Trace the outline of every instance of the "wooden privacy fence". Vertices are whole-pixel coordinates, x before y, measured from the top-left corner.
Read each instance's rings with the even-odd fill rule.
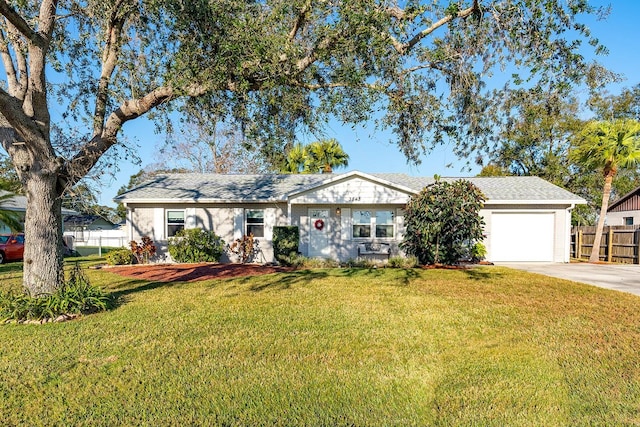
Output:
[[[604,228],[599,250],[599,257],[601,261],[635,264],[640,264],[640,226],[605,226]],[[571,238],[571,256],[578,259],[589,259],[592,251],[595,238],[595,226],[573,227]]]

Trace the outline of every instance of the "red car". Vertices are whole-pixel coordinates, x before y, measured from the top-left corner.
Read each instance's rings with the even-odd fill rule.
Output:
[[[7,261],[15,260],[19,260],[23,259],[24,247],[24,234],[20,233],[18,234],[0,235],[0,264],[1,264]]]

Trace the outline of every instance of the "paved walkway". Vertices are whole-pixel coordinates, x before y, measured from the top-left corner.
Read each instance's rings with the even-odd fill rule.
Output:
[[[563,264],[551,263],[497,263],[499,265],[541,274],[553,277],[561,278],[606,288],[634,294],[640,296],[640,265],[624,264],[600,264],[578,263]]]

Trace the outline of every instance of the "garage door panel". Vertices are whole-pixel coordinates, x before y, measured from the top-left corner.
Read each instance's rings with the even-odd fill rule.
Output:
[[[555,213],[538,213],[525,212],[521,213],[493,213],[491,224],[491,261],[511,261],[524,262],[528,261],[543,262],[541,261],[552,262],[554,258]]]

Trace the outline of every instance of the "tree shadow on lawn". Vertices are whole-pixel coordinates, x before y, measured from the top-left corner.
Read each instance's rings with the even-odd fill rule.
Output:
[[[163,282],[139,280],[131,280],[124,283],[125,289],[112,288],[110,294],[114,300],[114,309],[124,304],[130,300],[129,296],[136,293],[153,290],[163,287],[175,285],[171,282]]]
[[[488,268],[470,267],[472,268],[467,268],[463,270],[469,279],[477,281],[485,281],[491,279],[499,278],[505,275],[501,272],[496,271],[493,269]]]
[[[315,269],[297,270],[287,273],[273,274],[260,276],[262,280],[256,284],[256,279],[249,276],[235,279],[235,281],[244,284],[250,284],[249,288],[251,291],[258,292],[270,289],[278,289],[283,290],[291,288],[291,286],[300,284],[306,285],[315,280],[324,279],[330,277],[347,277],[349,278],[360,277],[364,280],[381,277],[386,274],[386,269],[370,268],[337,268],[333,269]],[[419,277],[419,272],[415,269],[394,269],[394,271],[402,272],[396,277],[389,276],[390,281],[387,284],[391,286],[405,286],[410,285],[411,281]]]

